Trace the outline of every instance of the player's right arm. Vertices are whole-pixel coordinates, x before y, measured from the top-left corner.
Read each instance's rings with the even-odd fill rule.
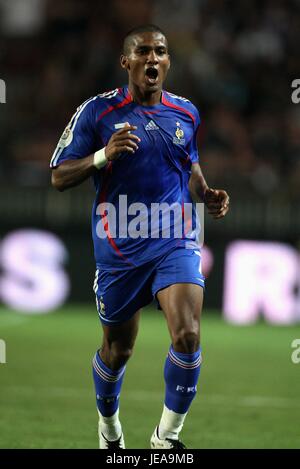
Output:
[[[141,140],[135,135],[128,132],[135,130],[137,127],[129,125],[129,124],[122,129],[114,133],[105,147],[90,155],[79,159],[74,159],[66,160],[56,167],[52,169],[51,181],[53,186],[60,191],[73,187],[81,183],[93,174],[94,172],[103,167],[110,161],[117,159],[122,152],[129,152],[134,153],[138,148],[137,143]]]
[[[52,169],[52,175],[51,180],[54,187],[61,191],[76,186],[92,175],[98,170],[105,166],[108,162],[118,158],[122,152],[129,152],[134,153],[138,147],[137,144],[140,139],[132,133],[137,128],[126,123],[122,129],[112,134],[106,145],[101,147],[98,142],[100,140],[99,133],[96,129],[93,102],[93,98],[78,108],[64,132],[53,154],[50,165]]]
[[[79,184],[85,180],[93,174],[96,170],[94,163],[94,154],[79,160],[67,160],[62,163],[58,166],[52,169],[51,180],[52,185],[59,191],[63,191],[67,189],[75,186]]]

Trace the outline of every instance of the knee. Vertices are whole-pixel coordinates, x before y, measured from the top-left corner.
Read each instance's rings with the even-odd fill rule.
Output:
[[[185,327],[187,328],[182,328],[174,333],[172,337],[172,343],[174,350],[180,353],[193,353],[197,351],[199,347],[199,332],[196,328],[194,329]]]
[[[111,345],[108,350],[104,348],[103,347],[102,352],[106,358],[106,361],[109,367],[113,370],[117,370],[119,369],[127,363],[133,352],[133,348],[127,347],[123,347],[112,345]]]
[[[133,349],[131,348],[115,348],[117,349],[112,349],[112,358],[120,363],[120,366],[123,366],[128,361],[131,356],[133,352]]]

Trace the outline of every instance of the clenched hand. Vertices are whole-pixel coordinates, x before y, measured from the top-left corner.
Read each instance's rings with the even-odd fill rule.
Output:
[[[111,137],[108,143],[105,148],[105,156],[108,161],[112,161],[118,158],[122,152],[129,152],[134,153],[138,148],[137,144],[141,141],[139,137],[131,133],[131,131],[137,130],[137,126],[133,126],[126,122],[126,125],[120,130],[114,133]]]
[[[204,202],[208,209],[208,213],[214,217],[212,218],[219,219],[223,217],[227,214],[229,209],[229,205],[230,199],[226,191],[222,190],[209,188],[206,191],[204,195]]]

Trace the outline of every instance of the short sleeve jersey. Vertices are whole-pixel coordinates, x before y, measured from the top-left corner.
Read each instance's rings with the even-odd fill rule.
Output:
[[[187,222],[183,215],[186,206],[192,203],[188,188],[191,166],[199,161],[197,146],[197,132],[200,122],[198,109],[188,100],[163,90],[159,104],[152,106],[142,106],[134,102],[127,86],[92,97],[84,102],[75,112],[61,137],[52,157],[50,167],[55,168],[67,160],[84,158],[107,145],[111,136],[127,122],[137,127],[134,133],[141,139],[138,150],[134,153],[125,152],[93,174],[96,195],[92,211],[92,233],[97,267],[104,269],[120,269],[141,265],[178,246],[185,247],[187,242],[196,244],[195,223],[195,209]]]

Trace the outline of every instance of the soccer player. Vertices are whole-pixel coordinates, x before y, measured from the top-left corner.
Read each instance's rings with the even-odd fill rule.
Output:
[[[90,98],[79,107],[68,124],[54,152],[51,162],[53,186],[62,191],[78,184],[90,177],[94,179],[96,196],[92,214],[92,230],[96,263],[96,275],[94,285],[97,307],[103,330],[103,341],[93,360],[93,372],[99,421],[100,449],[126,448],[119,416],[119,398],[127,362],[131,355],[137,335],[141,308],[155,299],[165,317],[172,342],[164,366],[165,396],[161,419],[151,438],[151,448],[176,449],[186,448],[178,438],[186,416],[196,393],[201,363],[200,332],[200,316],[202,308],[204,280],[201,270],[201,252],[193,229],[183,231],[181,236],[169,235],[161,219],[154,227],[151,215],[157,215],[156,207],[184,208],[186,203],[204,202],[212,216],[217,219],[224,217],[229,208],[229,197],[225,191],[209,188],[200,168],[196,140],[200,119],[196,107],[188,100],[165,91],[162,87],[170,66],[167,40],[161,29],[153,25],[146,25],[130,31],[125,38],[121,66],[128,74],[128,85]],[[178,228],[175,214],[167,228]]]

